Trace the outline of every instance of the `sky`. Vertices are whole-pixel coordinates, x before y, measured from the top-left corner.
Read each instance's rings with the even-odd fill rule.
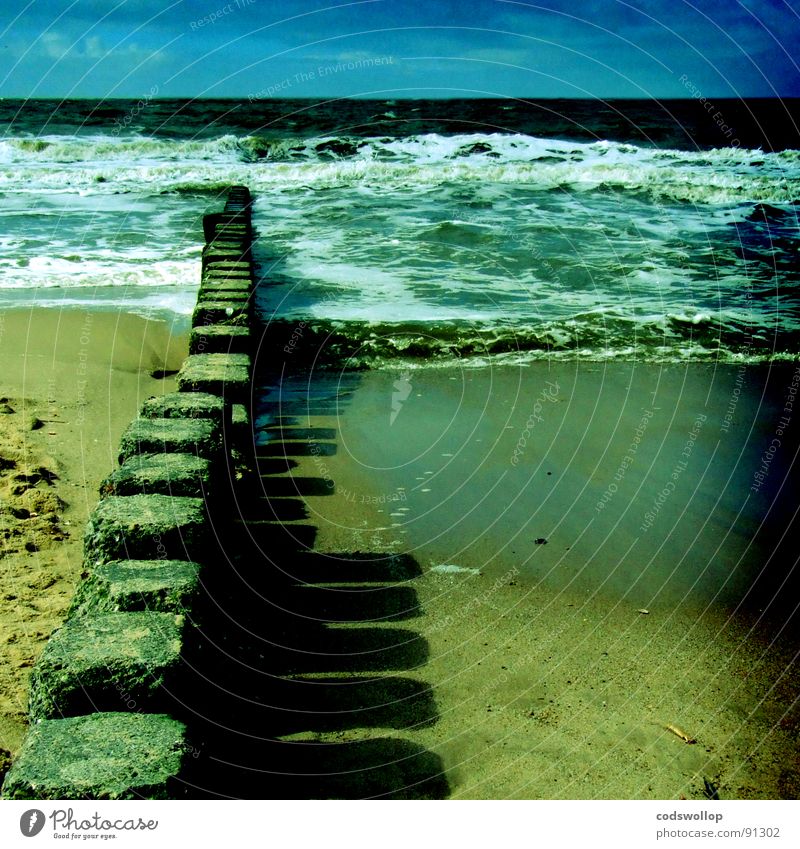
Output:
[[[367,0],[323,2],[308,0],[3,0],[0,16],[0,97],[80,98],[143,97],[374,97],[378,98],[431,97],[628,98],[800,96],[800,0],[538,0]]]

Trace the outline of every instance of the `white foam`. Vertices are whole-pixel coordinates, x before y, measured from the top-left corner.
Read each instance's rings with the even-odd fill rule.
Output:
[[[480,575],[480,570],[475,568],[467,567],[463,567],[453,564],[439,564],[431,567],[430,571],[434,573],[447,574],[459,574]]]

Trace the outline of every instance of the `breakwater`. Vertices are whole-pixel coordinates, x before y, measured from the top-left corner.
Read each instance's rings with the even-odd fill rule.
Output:
[[[83,574],[66,621],[51,636],[32,672],[29,693],[30,730],[2,788],[4,799],[112,799],[184,797],[191,793],[193,767],[201,751],[191,732],[186,689],[192,686],[189,657],[202,612],[204,582],[220,553],[215,543],[219,525],[227,521],[231,489],[242,474],[249,430],[248,400],[251,382],[251,316],[253,287],[251,197],[246,187],[231,187],[223,211],[205,216],[200,288],[193,316],[190,349],[177,378],[179,391],[147,400],[120,440],[119,464],[101,484],[99,502],[88,520],[84,537]]]

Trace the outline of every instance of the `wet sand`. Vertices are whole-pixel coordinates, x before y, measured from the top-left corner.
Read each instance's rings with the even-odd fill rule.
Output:
[[[794,365],[768,368],[705,365],[669,366],[585,363],[471,370],[435,369],[332,375],[283,382],[263,423],[308,428],[321,447],[287,451],[317,552],[414,557],[417,575],[397,584],[393,616],[385,618],[386,586],[364,584],[363,607],[371,629],[402,627],[426,646],[424,660],[383,674],[407,677],[433,689],[434,715],[415,717],[409,705],[395,703],[394,733],[438,756],[452,798],[705,798],[707,780],[722,798],[797,798],[800,788],[798,686],[794,550],[797,426],[791,400],[800,374]],[[386,728],[362,728],[333,733],[301,732],[291,739],[334,742],[386,737]],[[695,743],[687,743],[666,725],[682,730]]]
[[[406,566],[393,582],[360,574],[354,586],[339,569],[315,580],[322,586],[355,589],[358,616],[320,622],[324,631],[370,629],[361,646],[390,646],[370,652],[367,676],[329,669],[317,679],[352,683],[347,722],[305,723],[299,714],[280,740],[356,744],[352,751],[430,753],[417,761],[442,772],[438,783],[421,774],[419,794],[465,798],[704,798],[706,780],[725,798],[797,798],[800,788],[797,691],[793,526],[797,432],[794,410],[785,411],[798,375],[796,368],[542,364],[525,368],[437,369],[330,374],[284,381],[272,410],[258,424],[305,428],[305,440],[286,445],[292,488],[271,499],[291,535],[294,524],[328,567],[402,558]],[[174,380],[150,375],[179,367],[186,342],[164,325],[114,313],[5,312],[0,347],[7,366],[1,390],[13,412],[1,416],[4,505],[21,469],[39,472],[15,499],[33,490],[50,498],[31,520],[3,512],[6,534],[0,614],[0,748],[15,752],[24,732],[25,688],[30,665],[65,612],[80,570],[80,538],[100,480],[113,468],[118,437],[146,396],[173,389]],[[368,678],[387,694],[383,705],[359,715],[357,689]],[[400,766],[401,797],[414,797],[413,769]],[[688,733],[691,745],[666,728],[669,723]],[[260,441],[274,449],[278,431]],[[33,415],[43,427],[28,429]]]
[[[0,629],[0,749],[16,754],[26,730],[27,684],[30,669],[52,630],[62,622],[81,570],[83,527],[97,499],[98,484],[114,468],[119,437],[146,397],[174,389],[174,378],[156,375],[177,369],[186,353],[187,340],[164,323],[112,311],[17,309],[0,312],[0,356],[2,363],[0,417]]]

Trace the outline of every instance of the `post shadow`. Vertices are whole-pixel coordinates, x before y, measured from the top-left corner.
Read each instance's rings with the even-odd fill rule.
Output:
[[[317,528],[309,522],[304,496],[334,496],[333,482],[320,477],[293,474],[303,457],[334,455],[336,428],[314,424],[314,415],[341,415],[358,380],[358,374],[315,375],[311,383],[304,372],[288,373],[272,361],[256,371],[252,409],[253,443],[248,448],[250,471],[232,485],[213,519],[219,549],[209,556],[197,622],[185,654],[188,680],[176,712],[187,724],[198,757],[188,794],[200,798],[445,798],[450,792],[441,759],[408,736],[437,722],[438,712],[431,686],[413,676],[430,654],[426,640],[412,626],[420,611],[416,592],[409,581],[422,573],[412,556],[380,552],[328,553],[314,551]]]

